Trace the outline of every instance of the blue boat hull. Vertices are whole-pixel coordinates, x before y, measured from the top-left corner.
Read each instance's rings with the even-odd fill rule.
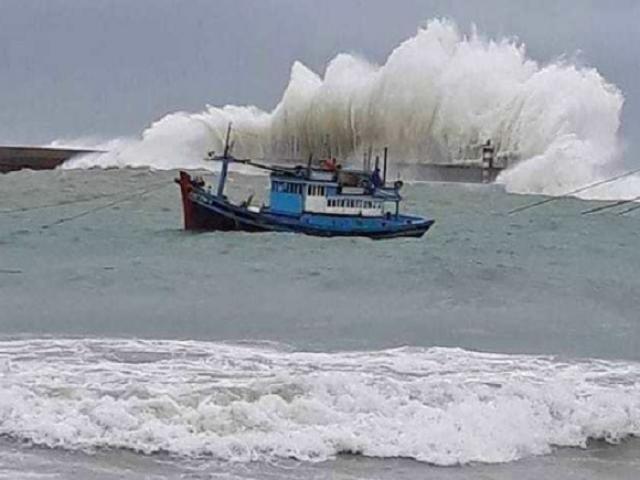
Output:
[[[304,213],[299,216],[291,216],[272,212],[268,209],[253,211],[243,206],[233,204],[206,191],[201,184],[196,183],[185,173],[181,171],[181,177],[177,182],[181,185],[185,229],[204,231],[292,232],[325,237],[366,237],[374,239],[384,239],[402,237],[422,237],[433,224],[434,220],[427,220],[417,217],[404,215],[381,217],[361,217],[308,213]]]

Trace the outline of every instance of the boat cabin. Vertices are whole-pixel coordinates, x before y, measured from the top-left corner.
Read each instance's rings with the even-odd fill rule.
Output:
[[[336,215],[374,217],[383,216],[385,199],[376,193],[375,189],[354,182],[344,181],[346,177],[339,175],[331,175],[328,180],[322,171],[313,171],[305,175],[300,176],[286,175],[274,172],[271,177],[270,206],[269,210],[275,213],[294,216],[298,216],[304,213],[314,213],[328,215]],[[355,172],[345,172],[353,176]]]

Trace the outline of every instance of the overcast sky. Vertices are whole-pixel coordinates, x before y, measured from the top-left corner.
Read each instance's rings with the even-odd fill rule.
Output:
[[[622,132],[629,141],[640,136],[640,0],[467,1],[443,0],[31,0],[0,0],[0,143],[33,144],[92,135],[107,137],[138,134],[143,128],[166,113],[178,110],[199,111],[207,104],[253,104],[270,110],[279,100],[289,76],[291,64],[298,59],[320,73],[331,58],[341,52],[356,52],[376,62],[383,62],[390,51],[432,17],[449,17],[465,31],[475,22],[480,32],[492,37],[515,36],[526,44],[531,57],[544,63],[564,55],[596,68],[610,81],[620,87],[626,98]]]

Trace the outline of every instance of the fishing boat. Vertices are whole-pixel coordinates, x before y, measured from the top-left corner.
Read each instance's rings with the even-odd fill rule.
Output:
[[[194,177],[182,170],[176,180],[181,190],[185,230],[201,231],[292,232],[324,237],[347,236],[358,236],[380,239],[403,237],[422,237],[433,224],[434,220],[400,213],[402,181],[397,181],[387,186],[386,175],[387,168],[386,153],[384,159],[384,175],[380,171],[377,161],[374,169],[350,170],[342,169],[334,160],[326,161],[320,166],[311,167],[311,158],[307,165],[289,166],[274,166],[231,156],[227,131],[227,140],[223,156],[208,158],[222,163],[217,188],[207,185],[201,177]],[[229,167],[233,163],[242,164],[269,171],[270,187],[269,204],[258,207],[251,204],[251,198],[239,204],[231,202],[225,194],[225,188]]]

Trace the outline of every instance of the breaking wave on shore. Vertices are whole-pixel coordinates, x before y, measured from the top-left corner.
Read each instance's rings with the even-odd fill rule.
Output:
[[[464,35],[451,20],[432,20],[414,36],[398,46],[381,66],[351,54],[340,54],[329,63],[322,77],[298,62],[293,65],[290,80],[278,105],[270,112],[251,106],[209,106],[200,113],[176,112],[161,118],[144,131],[140,139],[121,141],[105,154],[79,157],[68,163],[67,168],[130,166],[147,166],[158,169],[189,168],[213,168],[203,160],[208,151],[222,152],[227,124],[233,123],[236,156],[268,159],[305,158],[312,153],[317,158],[333,154],[344,161],[358,162],[370,147],[375,153],[388,146],[394,163],[419,163],[444,162],[473,157],[478,146],[490,139],[502,155],[519,157],[519,161],[499,178],[510,192],[560,194],[621,171],[618,133],[624,98],[620,90],[605,80],[595,68],[583,67],[562,58],[543,65],[527,57],[525,46],[510,37],[492,41],[475,32]],[[609,188],[593,194],[615,198],[619,193]]]
[[[640,365],[632,362],[589,360],[560,360],[553,357],[478,353],[457,349],[433,348],[402,348],[376,351],[319,353],[297,352],[271,345],[239,345],[190,341],[152,341],[101,339],[45,339],[0,341],[0,435],[42,446],[87,451],[105,448],[124,448],[147,454],[163,452],[190,457],[204,456],[230,462],[267,461],[292,458],[307,461],[324,461],[344,452],[383,458],[404,457],[439,465],[508,462],[530,456],[550,453],[554,446],[585,447],[589,439],[602,439],[614,443],[640,432]]]

